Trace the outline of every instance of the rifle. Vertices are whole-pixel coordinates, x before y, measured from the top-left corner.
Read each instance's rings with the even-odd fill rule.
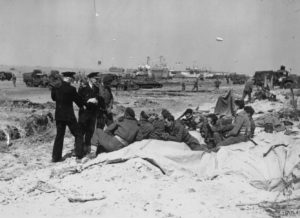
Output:
[[[256,147],[258,145],[253,139],[249,138],[248,140],[251,141]]]
[[[281,144],[277,144],[272,146],[268,149],[268,151],[263,154],[263,157],[266,157],[271,151],[280,146],[288,147],[287,146],[289,145]]]

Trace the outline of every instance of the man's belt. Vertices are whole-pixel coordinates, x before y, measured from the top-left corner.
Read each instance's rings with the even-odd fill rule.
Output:
[[[119,136],[117,135],[115,135],[115,137],[120,143],[121,141],[121,145],[122,143],[125,147],[128,146],[129,143],[125,140]]]

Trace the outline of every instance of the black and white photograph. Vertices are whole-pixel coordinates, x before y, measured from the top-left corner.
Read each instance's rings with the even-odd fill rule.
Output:
[[[0,218],[143,218],[206,218],[210,217],[247,218],[271,218],[300,217],[300,0],[0,0]]]

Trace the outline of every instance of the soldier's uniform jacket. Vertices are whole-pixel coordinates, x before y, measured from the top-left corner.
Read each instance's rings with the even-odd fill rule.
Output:
[[[242,134],[240,135],[250,136],[251,132],[251,124],[247,114],[245,111],[238,111],[233,124],[234,125],[233,129],[228,132],[227,135],[228,136],[236,136]]]
[[[181,121],[174,121],[173,125],[169,128],[167,128],[167,133],[169,134],[166,138],[166,140],[174,141],[179,142],[183,142],[187,144],[188,145],[195,144],[199,144],[198,140],[191,135],[190,135],[188,131],[180,122]]]
[[[139,129],[136,139],[138,141],[145,139],[149,139],[151,133],[153,133],[154,129],[153,124],[147,120],[146,120],[143,119],[139,121]]]
[[[78,93],[82,98],[87,108],[87,111],[92,113],[96,113],[98,109],[100,104],[101,104],[101,100],[99,96],[99,88],[93,85],[94,86],[90,87],[89,84],[85,84],[87,85],[80,86],[78,92]],[[91,98],[96,98],[98,102],[98,104],[90,103],[86,102]]]
[[[112,135],[116,135],[118,136],[124,140],[129,144],[135,141],[137,135],[139,130],[139,128],[137,120],[130,118],[121,117],[119,120],[113,123],[106,128],[105,132]]]
[[[150,140],[151,139],[163,140],[163,139],[162,135],[166,133],[164,123],[164,121],[160,119],[156,119],[152,121],[153,128],[153,132],[152,130],[149,136]]]
[[[60,87],[51,89],[51,97],[53,101],[56,101],[55,119],[59,121],[67,121],[76,120],[73,107],[73,102],[75,102],[79,108],[83,107],[83,102],[81,98],[78,94],[75,87],[71,86],[70,84],[63,81]]]
[[[244,92],[252,92],[253,88],[253,81],[250,79],[245,83]]]
[[[189,129],[187,130],[196,130],[198,126],[198,123],[196,122],[194,117],[190,117],[190,118],[181,119],[180,122],[185,126]]]
[[[113,96],[111,90],[111,88],[109,86],[101,85],[99,87],[99,93],[102,98],[103,98],[105,106],[104,109],[112,108],[113,100]]]

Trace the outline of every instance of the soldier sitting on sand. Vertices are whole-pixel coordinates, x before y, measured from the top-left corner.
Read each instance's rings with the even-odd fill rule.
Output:
[[[200,151],[206,151],[207,149],[204,145],[200,145],[199,141],[189,133],[187,129],[179,122],[181,121],[175,121],[173,116],[171,114],[167,114],[165,118],[164,117],[166,132],[168,133],[163,134],[163,139],[169,141],[183,142],[187,144],[191,149],[191,150]]]
[[[163,109],[160,116],[157,114],[149,114],[149,116],[148,120],[152,123],[153,127],[153,131],[150,133],[149,138],[150,139],[164,140],[163,135],[166,133],[165,128],[164,122],[164,118],[170,114],[169,110]]]
[[[136,140],[139,141],[145,139],[149,139],[154,130],[154,126],[153,125],[149,120],[149,116],[146,112],[142,111],[141,111],[140,115],[139,126],[139,131],[137,135]]]
[[[193,110],[189,108],[178,118],[177,118],[181,123],[182,124],[189,130],[196,130],[199,126],[198,127],[199,123],[199,122],[196,121],[196,119],[193,114]]]
[[[107,127],[105,131],[99,128],[96,129],[92,138],[91,143],[97,147],[96,155],[103,152],[110,152],[118,150],[123,148],[134,142],[138,133],[139,129],[138,122],[135,118],[135,113],[133,109],[129,107],[127,107],[124,112],[124,116],[120,118],[116,121]]]
[[[245,104],[243,100],[235,100],[234,103],[236,105],[237,109],[234,122],[233,123],[233,128],[228,132],[224,134],[225,139],[217,144],[218,148],[220,146],[225,146],[238,143],[247,141],[249,139],[251,132],[250,121],[248,116],[244,109]]]
[[[209,146],[210,147],[214,147],[223,140],[224,140],[224,135],[225,133],[233,128],[233,124],[224,124],[225,119],[221,118],[217,118],[219,117],[215,114],[210,114],[207,116],[207,120],[206,124],[208,129],[208,133],[206,138],[205,139],[205,144],[206,142]]]
[[[245,105],[244,110],[247,114],[250,121],[250,138],[253,138],[255,131],[256,126],[252,116],[253,116],[254,112],[255,113],[254,109],[250,106],[246,106]]]

